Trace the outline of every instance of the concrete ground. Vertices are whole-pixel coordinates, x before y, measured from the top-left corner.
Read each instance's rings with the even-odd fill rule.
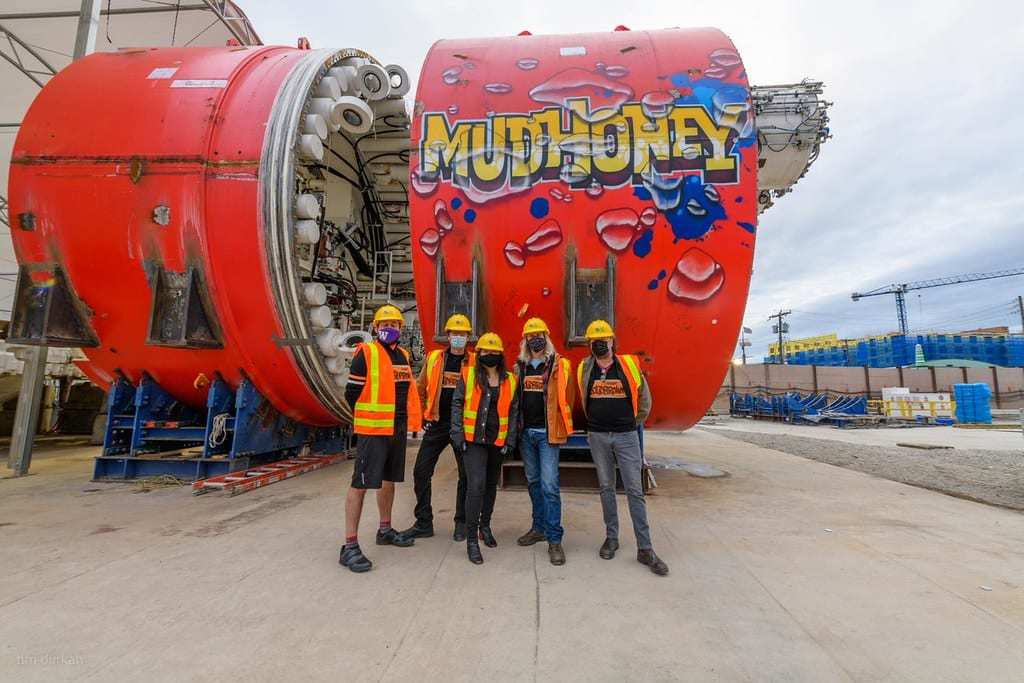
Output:
[[[529,506],[525,492],[500,492],[493,526],[500,544],[479,568],[466,561],[464,547],[449,541],[455,467],[447,455],[435,480],[439,535],[407,549],[373,547],[376,514],[367,515],[360,533],[376,568],[360,577],[337,566],[347,463],[239,496],[191,496],[186,488],[142,490],[137,485],[89,483],[91,448],[70,449],[34,461],[32,476],[0,483],[0,680],[407,680],[905,680],[1020,680],[1024,665],[1024,516],[731,440],[707,431],[648,435],[649,457],[707,463],[729,472],[726,478],[699,479],[674,470],[658,470],[659,489],[648,498],[656,549],[672,568],[669,577],[659,579],[635,561],[632,533],[624,531],[623,548],[612,562],[596,557],[604,532],[596,495],[564,495],[567,566],[551,567],[544,547],[518,548],[513,541],[528,526]],[[411,521],[411,485],[403,485],[396,506],[399,523]]]

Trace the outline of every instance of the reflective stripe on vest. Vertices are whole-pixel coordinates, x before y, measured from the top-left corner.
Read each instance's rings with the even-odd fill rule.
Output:
[[[572,410],[567,401],[567,387],[571,373],[571,365],[569,359],[561,358],[559,363],[560,365],[560,370],[557,381],[557,386],[558,394],[557,398],[559,410],[565,424],[567,434],[573,433]]]
[[[476,366],[471,366],[464,372],[463,377],[466,388],[463,415],[463,424],[464,434],[467,442],[474,442],[480,400],[483,394],[476,382]],[[509,419],[511,403],[516,387],[516,380],[513,373],[507,372],[507,381],[500,384],[498,402],[498,431],[494,446],[504,446],[509,428]]]
[[[427,419],[437,419],[438,415],[434,414],[435,407],[441,384],[441,378],[443,374],[443,350],[436,350],[429,353],[426,363],[426,375],[427,379],[426,396],[426,403],[424,407],[424,414]]]
[[[366,381],[354,409],[354,430],[357,434],[374,435],[392,435],[394,430],[395,407],[394,374],[390,358],[382,349],[377,342],[359,345],[367,365]]]
[[[624,371],[631,391],[631,399],[634,417],[638,414],[638,400],[639,388],[643,381],[643,376],[635,356],[629,355],[615,355]],[[581,361],[577,368],[577,381],[581,398],[581,403],[585,412],[587,402],[590,398],[587,394],[587,378],[583,377],[585,361]]]
[[[395,384],[394,371],[390,356],[378,342],[362,344],[357,348],[357,353],[362,350],[367,366],[367,374],[365,383],[354,408],[353,428],[356,434],[369,435],[390,436],[394,434],[395,408]],[[410,379],[406,406],[407,418],[407,429],[414,432],[422,429],[422,417],[418,392]],[[407,351],[400,349],[408,364],[410,359]]]

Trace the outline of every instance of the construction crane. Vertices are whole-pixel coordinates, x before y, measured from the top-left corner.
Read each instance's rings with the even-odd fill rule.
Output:
[[[908,333],[907,313],[905,295],[909,291],[1015,276],[1024,274],[1024,267],[985,273],[971,273],[947,277],[900,284],[893,284],[865,292],[852,294],[851,298],[855,301],[868,297],[890,294],[895,295],[900,332],[905,335]]]

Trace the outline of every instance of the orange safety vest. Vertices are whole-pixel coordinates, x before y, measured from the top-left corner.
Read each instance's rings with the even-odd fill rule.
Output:
[[[464,434],[467,442],[474,442],[479,404],[483,393],[476,381],[476,369],[474,365],[464,369],[462,374],[465,385],[465,399],[463,413],[463,424]],[[500,383],[498,403],[498,416],[499,422],[497,435],[494,446],[504,446],[509,428],[509,419],[511,403],[516,387],[516,380],[513,372],[507,372],[507,382]]]
[[[443,361],[445,349],[431,351],[425,364],[427,381],[425,404],[423,410],[423,414],[426,419],[438,419],[439,416],[435,413],[440,393],[441,379],[443,375]],[[464,356],[463,365],[475,363],[475,354],[467,351]]]
[[[568,404],[567,395],[567,388],[571,371],[571,365],[569,360],[565,358],[559,358],[560,371],[558,374],[557,389],[558,393],[557,398],[559,410],[563,418],[568,435],[573,432],[572,407]]]
[[[625,374],[629,385],[634,416],[638,414],[638,398],[639,388],[643,381],[643,376],[636,356],[626,354],[620,355],[616,354],[616,358],[622,367],[626,370]],[[583,375],[584,362],[581,361],[577,368],[577,379],[580,392],[581,402],[585,413],[588,397],[586,393],[587,382]]]
[[[366,381],[354,409],[354,430],[356,434],[367,435],[390,436],[394,435],[395,407],[395,383],[393,366],[388,352],[378,341],[360,344],[357,348],[357,353],[362,350],[367,366],[367,374]],[[422,417],[418,394],[411,377],[407,401],[408,431],[419,431],[422,427]],[[409,362],[409,353],[403,348],[399,348]]]

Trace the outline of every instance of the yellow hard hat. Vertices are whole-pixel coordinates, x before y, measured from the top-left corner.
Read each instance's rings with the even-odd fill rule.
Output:
[[[538,317],[534,317],[527,320],[523,328],[523,335],[535,333],[541,333],[550,334],[550,330],[544,321]]]
[[[503,342],[497,334],[492,332],[487,332],[479,337],[476,346],[477,351],[493,351],[502,352],[504,351]]]
[[[374,315],[373,323],[376,324],[383,321],[396,321],[404,324],[404,319],[400,310],[396,307],[390,304],[386,304],[377,309]]]
[[[604,320],[598,319],[590,323],[587,328],[585,335],[588,340],[605,339],[615,337],[614,332],[610,324]]]
[[[472,332],[472,327],[469,319],[464,314],[454,314],[449,317],[445,324],[444,329],[445,332]]]

